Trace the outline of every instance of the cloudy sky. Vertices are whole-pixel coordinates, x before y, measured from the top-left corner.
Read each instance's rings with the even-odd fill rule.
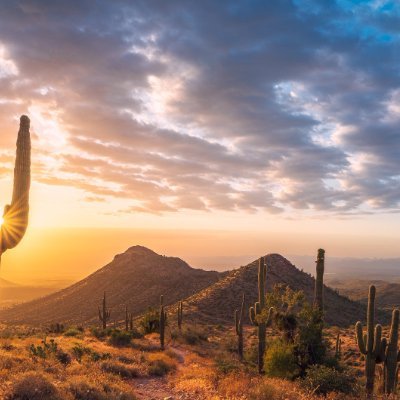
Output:
[[[18,118],[24,112],[32,119],[33,147],[33,179],[32,224],[39,226],[89,226],[227,229],[265,225],[287,227],[288,221],[299,221],[315,229],[312,221],[329,221],[336,233],[369,229],[397,232],[400,195],[399,155],[400,87],[400,6],[398,2],[381,0],[365,1],[284,1],[120,1],[2,0],[0,18],[0,184],[2,205],[8,200]]]

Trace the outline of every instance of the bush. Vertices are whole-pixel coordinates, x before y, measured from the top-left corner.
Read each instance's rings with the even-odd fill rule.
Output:
[[[203,329],[187,327],[187,328],[183,330],[182,335],[182,336],[184,340],[187,344],[192,345],[198,344],[203,341],[207,341],[208,337],[206,333]]]
[[[101,365],[101,369],[105,372],[114,374],[124,378],[135,378],[139,376],[139,372],[136,368],[127,366],[121,363],[113,362],[103,362]]]
[[[355,391],[356,383],[355,377],[346,371],[341,372],[333,368],[322,365],[314,365],[307,370],[307,374],[305,378],[302,382],[303,387],[315,393],[325,395],[329,392],[340,392],[348,394]]]
[[[113,330],[111,333],[109,340],[109,343],[114,346],[127,346],[131,343],[132,335],[130,332],[117,330]]]
[[[292,379],[299,375],[299,369],[296,363],[296,359],[294,353],[294,347],[293,345],[280,340],[275,340],[270,344],[265,353],[264,360],[264,371],[268,376],[286,379]]]
[[[148,309],[140,321],[139,324],[144,334],[148,334],[159,331],[159,311],[156,310],[152,308],[148,308]]]
[[[148,371],[150,375],[159,376],[163,376],[170,372],[171,371],[176,369],[176,362],[167,356],[163,354],[152,354],[149,358],[149,364]]]
[[[240,369],[237,360],[232,358],[233,357],[219,355],[215,360],[215,365],[219,372],[223,374],[227,374],[238,371]]]
[[[64,332],[64,336],[69,337],[74,337],[79,335],[83,332],[76,327],[70,327],[69,329]]]
[[[56,353],[55,354],[56,359],[62,364],[65,365],[67,365],[71,363],[71,356],[67,353],[61,349],[58,349]]]
[[[45,337],[43,341],[42,339],[42,345],[38,345],[36,346],[32,343],[29,347],[29,352],[31,357],[33,358],[38,357],[44,359],[45,359],[52,354],[54,354],[58,351],[57,343],[55,343],[54,339],[50,339],[48,343]]]
[[[5,396],[6,400],[59,400],[60,398],[57,393],[57,388],[42,375],[31,372],[26,374],[14,383],[12,387],[10,392]]]
[[[95,387],[90,385],[83,381],[79,381],[71,384],[69,388],[70,391],[73,395],[75,400],[107,400],[107,397]]]

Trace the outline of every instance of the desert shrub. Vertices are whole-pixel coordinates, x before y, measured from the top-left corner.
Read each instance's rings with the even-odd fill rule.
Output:
[[[64,336],[69,337],[75,337],[81,334],[83,332],[76,327],[70,327],[64,332]]]
[[[29,372],[16,381],[13,385],[10,391],[6,396],[6,400],[59,400],[60,398],[58,395],[56,387],[42,375],[31,372]]]
[[[236,359],[234,359],[228,355],[223,355],[221,354],[216,357],[214,361],[216,367],[219,372],[223,374],[227,374],[235,372],[239,370],[240,368]]]
[[[75,400],[107,400],[107,396],[100,391],[100,390],[84,381],[78,381],[70,384],[69,390],[74,397]]]
[[[177,365],[176,362],[169,357],[163,354],[151,354],[149,357],[149,362],[148,371],[150,375],[159,376],[163,376],[171,371],[175,370]]]
[[[109,343],[114,346],[128,346],[131,342],[132,336],[130,332],[117,330],[113,330],[111,333],[109,340]]]
[[[11,351],[15,349],[15,346],[8,342],[6,342],[1,345],[1,349],[7,351]]]
[[[32,343],[29,347],[29,353],[32,358],[36,358],[36,357],[40,358],[45,359],[49,356],[56,353],[58,349],[57,343],[52,338],[48,343],[46,338],[43,339],[41,343],[43,344],[36,346]]]
[[[81,362],[84,355],[90,354],[91,353],[91,349],[87,347],[80,344],[81,343],[76,343],[71,349],[73,355],[78,362]]]
[[[139,325],[141,329],[144,334],[150,334],[148,333],[158,332],[159,328],[159,311],[154,309],[155,308],[148,308],[148,309],[139,322]]]
[[[276,340],[271,342],[267,349],[265,353],[264,360],[264,371],[268,376],[286,379],[292,379],[299,375],[299,370],[294,353],[294,345],[281,340]]]
[[[114,374],[124,378],[134,378],[139,376],[139,372],[136,368],[127,366],[121,363],[116,362],[112,362],[106,361],[108,362],[103,362],[101,365],[101,369],[105,372]]]
[[[356,381],[355,377],[346,371],[341,372],[329,367],[322,365],[313,365],[307,371],[307,375],[302,381],[302,386],[306,389],[315,393],[325,395],[329,392],[340,392],[348,394],[354,392],[356,385]]]
[[[91,361],[96,362],[104,360],[107,360],[111,358],[111,354],[107,352],[108,353],[100,353],[96,351],[92,350],[90,350],[88,354]]]
[[[207,333],[206,333],[204,329],[193,327],[186,327],[183,331],[182,333],[182,337],[185,342],[190,345],[193,345],[201,343],[203,341],[207,341],[208,339]]]
[[[59,348],[55,354],[56,359],[62,364],[65,365],[67,365],[71,363],[71,356],[66,352]]]
[[[55,324],[51,324],[47,329],[47,332],[50,333],[57,333],[55,334],[63,333],[65,329],[64,325],[61,323],[53,323]]]
[[[100,340],[105,339],[105,338],[110,336],[112,331],[114,330],[114,328],[110,328],[104,329],[94,326],[93,326],[89,328],[89,332],[95,337]]]

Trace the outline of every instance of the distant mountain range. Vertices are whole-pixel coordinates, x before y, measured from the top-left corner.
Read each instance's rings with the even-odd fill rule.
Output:
[[[104,290],[107,295],[107,302],[111,310],[111,321],[123,322],[125,306],[137,317],[150,306],[157,307],[159,303],[159,297],[162,293],[171,312],[174,308],[174,303],[185,298],[185,311],[188,318],[193,318],[199,321],[213,323],[230,323],[235,308],[239,306],[242,293],[246,293],[247,305],[253,304],[257,295],[257,260],[246,266],[224,273],[191,268],[187,263],[178,258],[162,256],[142,246],[133,246],[124,253],[116,256],[113,261],[81,281],[50,295],[0,311],[0,320],[9,323],[43,325],[59,322],[70,324],[97,324],[97,309],[100,304]],[[284,283],[296,290],[303,290],[308,298],[312,300],[315,279],[310,275],[299,270],[286,259],[278,254],[267,255],[268,272],[267,277],[267,286],[269,290],[275,283]],[[326,319],[327,323],[340,326],[346,326],[365,318],[366,307],[341,295],[326,286],[325,293]]]

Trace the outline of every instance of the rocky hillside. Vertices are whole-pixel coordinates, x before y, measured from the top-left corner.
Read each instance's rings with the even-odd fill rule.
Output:
[[[257,290],[258,260],[235,270],[228,275],[211,286],[190,297],[185,304],[187,314],[191,314],[196,320],[212,321],[223,324],[232,321],[234,310],[240,306],[242,292],[246,295],[248,307],[256,302]],[[269,254],[267,258],[267,290],[271,289],[275,284],[282,283],[289,285],[293,290],[303,290],[309,300],[312,301],[314,288],[314,278],[298,269],[282,256],[277,254]],[[364,320],[366,313],[366,307],[360,304],[340,295],[330,287],[325,287],[324,293],[326,314],[325,319],[328,324],[340,326],[348,326],[355,323],[359,319]],[[380,313],[381,322],[386,322],[388,316],[384,313]]]
[[[158,306],[160,294],[164,294],[166,304],[172,304],[197,292],[216,282],[224,275],[217,272],[191,268],[188,264],[178,258],[161,256],[143,246],[133,246],[124,253],[115,256],[114,260],[88,277],[69,287],[55,293],[14,307],[0,312],[0,321],[11,323],[32,324],[36,325],[60,322],[71,324],[76,323],[97,323],[97,309],[100,304],[104,290],[107,294],[107,301],[111,309],[111,321],[123,319],[126,305],[136,316],[145,311],[148,306]]]

